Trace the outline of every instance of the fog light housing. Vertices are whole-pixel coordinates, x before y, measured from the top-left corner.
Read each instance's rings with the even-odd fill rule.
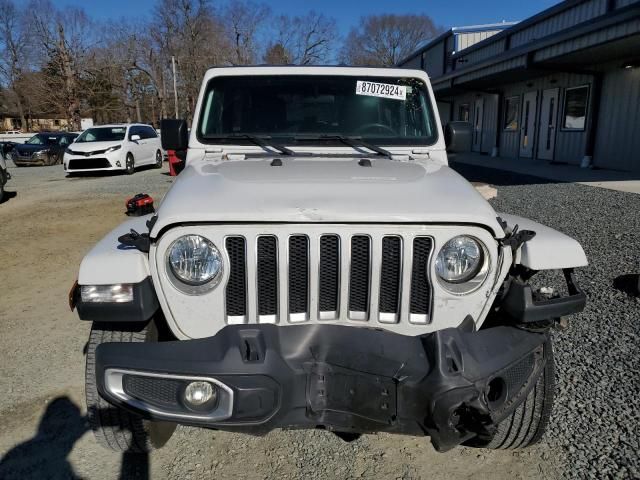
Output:
[[[213,408],[217,404],[218,394],[217,387],[206,381],[195,381],[189,383],[185,388],[183,396],[185,405],[194,410],[208,410]]]
[[[115,284],[113,285],[81,285],[81,299],[83,303],[125,303],[133,301],[133,284]]]
[[[121,167],[121,163],[119,160],[115,162],[117,167]]]

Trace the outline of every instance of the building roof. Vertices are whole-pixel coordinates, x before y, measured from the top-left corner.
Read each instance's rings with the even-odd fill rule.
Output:
[[[464,33],[469,33],[499,30],[505,30],[519,23],[518,21],[504,21],[497,23],[483,24],[467,26],[452,27],[446,31],[434,38],[425,40],[419,44],[415,50],[397,63],[400,65],[410,60],[428,49],[433,45],[439,42],[445,38],[452,35]]]

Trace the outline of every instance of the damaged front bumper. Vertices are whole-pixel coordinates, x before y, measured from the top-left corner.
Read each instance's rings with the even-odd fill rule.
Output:
[[[542,373],[550,348],[549,335],[504,326],[469,333],[459,329],[447,329],[416,337],[404,336],[382,330],[334,325],[307,325],[279,327],[274,325],[226,326],[214,338],[158,343],[111,343],[100,345],[97,350],[97,375],[99,392],[109,402],[150,418],[225,430],[262,434],[276,428],[324,428],[343,433],[362,433],[382,431],[415,435],[429,435],[437,450],[445,451],[480,434],[488,434],[523,401]],[[203,409],[190,407],[183,397],[186,386],[192,381],[208,381],[217,392],[217,401]]]

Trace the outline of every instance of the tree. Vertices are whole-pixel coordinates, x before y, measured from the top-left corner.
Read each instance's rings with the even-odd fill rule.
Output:
[[[27,119],[25,113],[25,106],[26,102],[24,93],[19,87],[22,77],[30,70],[29,61],[30,36],[23,20],[22,14],[15,6],[11,0],[0,0],[0,78],[7,87],[5,97],[10,99],[15,106],[21,119],[22,128],[28,129]]]
[[[156,10],[155,17],[150,29],[151,34],[148,40],[149,49],[143,51],[150,53],[146,57],[142,56],[136,67],[146,72],[152,79],[157,92],[162,91],[162,102],[166,96],[166,81],[171,70],[171,56],[175,57],[178,69],[176,80],[182,93],[183,104],[186,108],[182,109],[189,120],[193,111],[204,72],[213,65],[228,64],[231,56],[231,46],[219,17],[215,15],[208,0],[162,0]],[[234,4],[239,9],[243,4]],[[237,18],[238,25],[244,22]],[[150,54],[155,50],[155,56]],[[164,108],[163,102],[160,107]]]
[[[340,55],[341,61],[350,65],[389,66],[393,66],[416,49],[423,42],[437,35],[441,31],[428,15],[404,15],[384,14],[362,17],[358,26],[351,29],[346,39]]]
[[[49,108],[65,115],[68,123],[73,130],[81,130],[81,106],[82,97],[80,89],[81,81],[95,36],[93,34],[96,30],[83,10],[71,6],[62,11],[57,11],[48,0],[32,1],[28,7],[30,27],[40,45],[42,70],[45,75],[43,98],[47,100]]]
[[[283,64],[311,65],[328,62],[331,57],[335,40],[338,36],[335,19],[327,17],[314,11],[310,11],[307,15],[291,17],[284,15],[276,18],[277,32],[276,40],[268,48],[264,56],[266,63]]]
[[[226,27],[226,35],[233,52],[230,59],[230,63],[237,65],[246,65],[253,64],[258,57],[257,55],[259,40],[262,31],[265,24],[271,17],[271,12],[269,7],[263,4],[257,4],[251,1],[241,0],[228,3],[222,14],[222,22]]]

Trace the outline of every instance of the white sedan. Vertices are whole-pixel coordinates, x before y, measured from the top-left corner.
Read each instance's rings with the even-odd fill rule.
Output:
[[[160,139],[154,128],[148,125],[138,124],[120,124],[94,127],[85,130],[66,150],[64,156],[64,168],[67,173],[75,173],[97,171],[111,171],[124,170],[128,174],[134,174],[136,166],[153,165],[157,168],[162,168],[163,156]]]

